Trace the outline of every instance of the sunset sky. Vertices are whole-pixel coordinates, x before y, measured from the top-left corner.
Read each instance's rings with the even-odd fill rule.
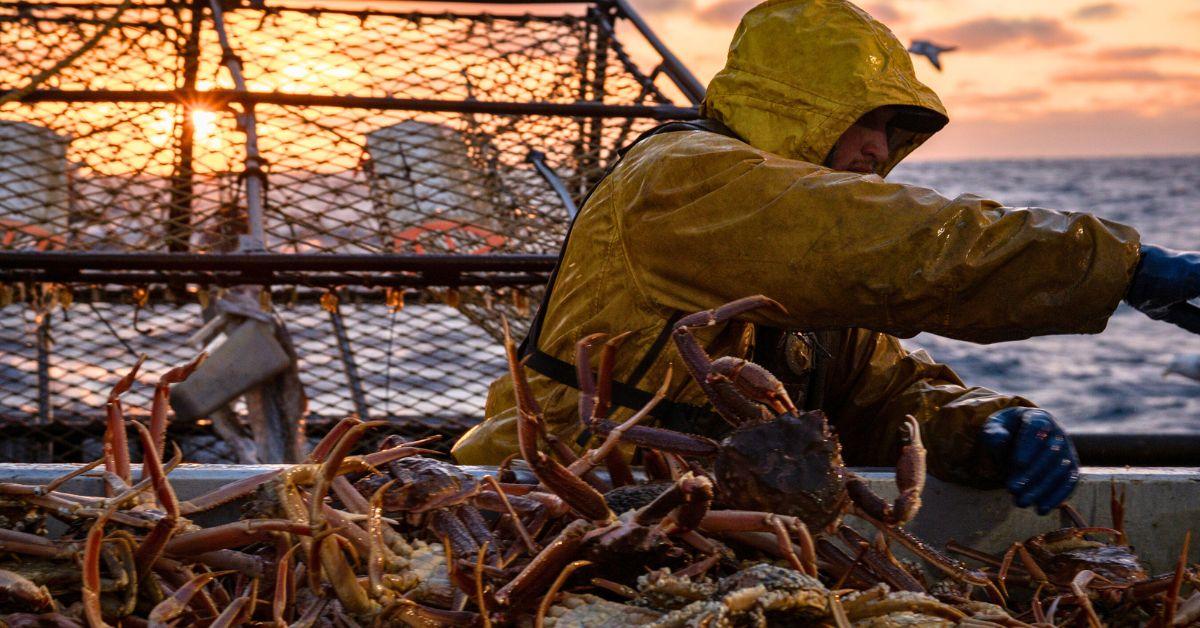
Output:
[[[951,125],[913,155],[914,159],[993,157],[1138,155],[1143,154],[1200,154],[1200,0],[1128,0],[1113,2],[1082,0],[865,0],[859,5],[890,27],[903,42],[922,37],[961,49],[942,55],[944,71],[939,73],[924,58],[914,58],[919,77],[937,91],[950,111]],[[655,30],[705,84],[724,63],[726,46],[742,13],[757,3],[753,0],[631,0]]]

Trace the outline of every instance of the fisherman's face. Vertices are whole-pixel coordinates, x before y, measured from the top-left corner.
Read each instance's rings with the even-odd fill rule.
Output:
[[[887,107],[880,107],[864,115],[843,133],[832,150],[826,164],[830,169],[868,174],[873,173],[888,160],[888,126],[897,113],[895,109]]]

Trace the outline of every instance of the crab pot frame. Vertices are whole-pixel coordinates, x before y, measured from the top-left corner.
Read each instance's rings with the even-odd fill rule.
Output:
[[[0,7],[0,440],[0,460],[53,462],[90,460],[100,453],[105,397],[142,353],[148,358],[124,403],[127,416],[145,415],[156,377],[200,351],[187,341],[213,314],[214,304],[236,296],[279,317],[295,351],[310,438],[348,414],[391,421],[405,435],[444,434],[443,446],[481,417],[487,384],[505,368],[496,338],[502,314],[523,332],[577,204],[622,145],[662,119],[693,119],[704,89],[625,2],[526,3],[521,9],[504,2],[378,3],[363,11],[338,3],[192,1],[0,2]],[[189,461],[246,462],[204,420],[171,423]],[[243,399],[227,408],[243,428],[262,414]],[[626,40],[650,63],[635,63]]]
[[[376,3],[373,10],[351,10],[341,3],[178,1],[37,2],[0,0],[0,461],[64,462],[92,460],[100,454],[105,400],[114,383],[144,354],[148,360],[124,401],[128,416],[144,417],[156,376],[195,357],[198,347],[187,341],[230,293],[275,310],[295,347],[307,434],[315,438],[348,413],[387,421],[406,436],[443,435],[442,447],[480,418],[488,382],[505,369],[497,338],[501,314],[522,335],[576,207],[621,146],[661,120],[695,118],[705,90],[624,0],[578,2],[470,2]],[[1076,443],[1085,464],[1192,465],[1200,458],[1200,435],[1079,435]],[[192,462],[254,462],[252,448],[232,448],[211,421],[172,422],[172,431]],[[263,420],[261,406],[240,400],[228,409],[229,430]]]

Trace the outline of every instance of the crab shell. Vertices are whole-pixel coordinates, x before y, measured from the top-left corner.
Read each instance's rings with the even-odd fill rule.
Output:
[[[722,503],[740,509],[770,512],[798,517],[809,526],[820,529],[837,523],[849,506],[849,496],[845,487],[845,472],[840,452],[840,444],[821,412],[808,412],[797,416],[785,414],[771,421],[741,426],[722,440],[714,469]]]
[[[1140,581],[1149,577],[1143,565],[1128,546],[1103,543],[1086,539],[1081,531],[1075,528],[1065,528],[1038,536],[1025,543],[1027,547],[1050,577],[1060,582],[1069,582],[1080,570],[1087,569],[1113,582],[1122,583]]]
[[[441,506],[447,506],[463,501],[479,487],[474,477],[460,470],[454,465],[442,461],[421,456],[413,456],[389,463],[386,468],[387,473],[367,476],[357,482],[356,487],[367,499],[378,489],[391,480],[392,485],[383,496],[383,511],[391,513],[405,511],[418,512]]]

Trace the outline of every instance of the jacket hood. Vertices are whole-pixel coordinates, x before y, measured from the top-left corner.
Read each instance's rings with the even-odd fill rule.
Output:
[[[710,81],[701,114],[724,123],[752,146],[784,157],[822,164],[842,133],[863,115],[881,106],[899,106],[907,109],[892,125],[889,160],[877,174],[884,175],[948,121],[944,107],[934,91],[917,80],[909,54],[889,29],[857,7],[841,0],[769,0],[746,13],[734,34],[725,68]]]

